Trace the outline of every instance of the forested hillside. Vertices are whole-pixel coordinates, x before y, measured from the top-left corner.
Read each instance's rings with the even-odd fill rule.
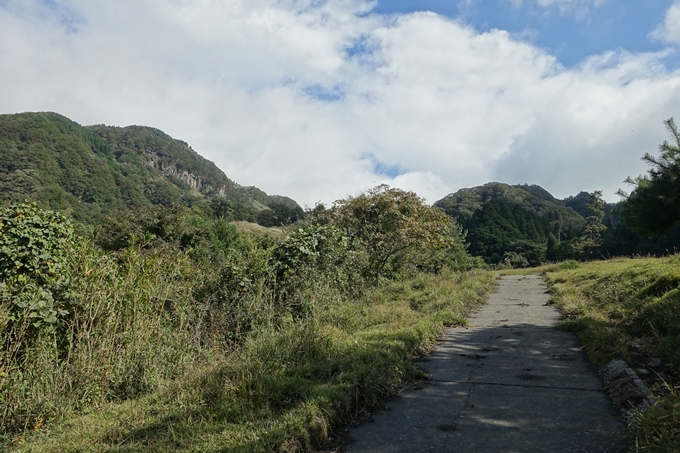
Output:
[[[540,187],[533,185],[518,185],[514,186],[493,182],[478,187],[462,189],[436,202],[435,205],[457,220],[468,232],[469,250],[474,255],[483,257],[488,264],[495,264],[505,261],[512,265],[537,265],[546,260],[548,245],[551,235],[555,244],[573,239],[579,235],[584,225],[584,217]]]
[[[504,264],[516,267],[535,266],[543,262],[570,259],[590,259],[637,255],[664,255],[675,252],[680,243],[680,228],[676,227],[660,236],[649,237],[636,233],[620,220],[621,204],[606,203],[596,195],[596,213],[590,212],[594,194],[583,192],[562,200],[557,199],[541,187],[534,185],[510,185],[493,182],[481,186],[462,189],[439,200],[433,204],[458,221],[467,232],[470,253],[483,258],[487,264]],[[597,225],[596,237],[587,238],[585,233],[589,220]]]
[[[92,224],[102,215],[115,210],[154,205],[169,206],[175,204],[189,207],[206,203],[211,199],[222,200],[218,208],[238,218],[252,221],[261,220],[269,225],[284,223],[276,220],[277,211],[296,210],[298,216],[302,211],[295,201],[287,197],[271,196],[254,187],[243,187],[231,180],[211,162],[202,157],[183,141],[174,139],[158,129],[140,126],[116,127],[100,125],[84,127],[56,113],[23,113],[11,115],[0,115],[0,202],[36,201],[42,205],[71,215],[77,221]]]

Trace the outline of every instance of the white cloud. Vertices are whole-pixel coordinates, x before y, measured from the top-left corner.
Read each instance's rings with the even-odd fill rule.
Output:
[[[608,0],[536,0],[537,4],[542,7],[548,7],[554,5],[568,5],[566,4],[574,5],[579,4],[584,5],[582,4],[588,5],[599,6]]]
[[[62,12],[78,21],[56,20],[37,2],[13,0],[0,5],[0,109],[4,112],[55,110],[83,124],[150,124],[188,142],[240,184],[255,185],[268,192],[289,195],[304,204],[331,200],[385,182],[415,191],[433,201],[461,187],[483,184],[490,180],[537,183],[561,197],[583,190],[605,189],[610,198],[625,177],[645,171],[639,157],[665,138],[662,122],[680,102],[680,73],[666,71],[660,62],[662,55],[613,53],[593,57],[574,69],[563,69],[553,56],[498,29],[483,33],[429,12],[389,17],[369,14],[371,4],[358,0],[230,0],[120,0],[116,2],[73,0],[60,2]],[[400,169],[398,176],[380,169]]]
[[[607,2],[609,0],[505,0],[515,7],[521,7],[528,4],[537,6],[544,9],[555,7],[562,15],[573,15],[579,19],[583,19],[587,17],[593,7],[598,7]]]
[[[663,23],[650,34],[651,37],[665,42],[676,44],[680,44],[680,1],[676,1],[666,12]]]

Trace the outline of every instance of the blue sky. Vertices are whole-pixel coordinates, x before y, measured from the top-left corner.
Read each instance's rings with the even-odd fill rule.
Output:
[[[624,187],[623,179],[646,172],[641,156],[656,149],[667,136],[662,120],[680,115],[680,0],[299,0],[203,0],[199,1],[111,0],[0,0],[0,113],[56,111],[82,124],[150,125],[190,144],[197,152],[216,163],[233,181],[294,198],[303,205],[326,202],[384,183],[413,191],[433,202],[458,189],[496,181],[512,184],[539,184],[558,198],[601,189],[608,201],[617,201],[616,189]]]
[[[609,0],[599,5],[574,6],[561,11],[558,5],[541,7],[527,0],[520,5],[514,5],[508,0],[485,0],[469,1],[443,0],[380,0],[374,11],[383,14],[408,13],[416,11],[430,11],[462,21],[482,32],[497,28],[519,35],[538,46],[546,49],[567,67],[577,64],[590,55],[621,49],[631,52],[656,52],[665,49],[667,45],[656,39],[652,39],[648,36],[663,20],[666,12],[672,4],[673,0]],[[677,52],[665,60],[670,67],[680,67],[680,59]]]

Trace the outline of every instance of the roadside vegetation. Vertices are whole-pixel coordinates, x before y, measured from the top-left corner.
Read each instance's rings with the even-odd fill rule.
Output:
[[[416,194],[382,186],[355,197],[347,198],[328,208],[319,205],[292,229],[271,233],[230,223],[204,210],[178,207],[123,211],[104,217],[91,237],[77,237],[70,222],[58,214],[27,203],[9,206],[0,211],[0,355],[0,446],[11,451],[140,451],[309,451],[328,442],[339,425],[380,406],[389,396],[423,376],[410,361],[430,348],[445,326],[464,324],[467,313],[481,304],[493,284],[494,274],[467,270],[478,262],[466,253],[463,233],[449,217],[425,204]]]
[[[648,385],[659,405],[636,413],[636,420],[631,427],[636,452],[663,452],[680,451],[680,255],[662,258],[620,259],[579,263],[572,261],[544,267],[547,280],[553,291],[552,301],[560,310],[565,318],[560,327],[576,334],[595,366],[603,366],[616,357],[624,359]]]

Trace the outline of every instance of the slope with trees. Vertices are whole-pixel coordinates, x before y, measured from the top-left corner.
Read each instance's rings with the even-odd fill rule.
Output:
[[[584,218],[562,201],[556,199],[541,187],[533,185],[519,185],[513,186],[495,182],[472,188],[462,189],[438,201],[433,204],[455,219],[467,230],[471,254],[482,257],[489,264],[497,264],[503,262],[517,266],[537,265],[545,260],[550,248],[554,249],[562,242],[572,240],[580,234],[584,224]]]
[[[79,221],[92,224],[103,214],[138,206],[178,204],[184,206],[205,205],[209,199],[222,199],[229,203],[229,210],[249,219],[257,220],[258,212],[273,213],[275,223],[290,222],[291,214],[279,217],[271,205],[283,205],[299,214],[302,209],[288,197],[270,196],[255,187],[243,187],[232,181],[211,162],[200,156],[183,141],[174,139],[156,128],[133,126],[123,128],[99,125],[84,127],[58,114],[48,112],[0,115],[0,202],[35,201],[46,207],[63,212]]]
[[[511,185],[495,182],[491,182],[481,186],[461,189],[455,193],[448,195],[434,204],[452,217],[464,222],[468,219],[487,202],[491,200],[500,200],[510,205],[519,205],[527,210],[547,219],[559,240],[563,237],[569,238],[574,236],[583,227],[583,217],[566,205],[564,201],[555,198],[542,187],[534,185]]]
[[[665,211],[658,215],[651,213],[647,200],[643,202],[638,194],[647,191],[653,180],[662,178],[650,173],[650,177],[638,178],[639,185],[626,203],[608,203],[601,199],[601,192],[583,192],[560,201],[540,187],[533,185],[510,185],[499,183],[489,183],[478,187],[462,189],[436,202],[435,205],[454,218],[466,230],[472,255],[483,257],[488,264],[506,263],[515,266],[535,265],[545,260],[554,261],[569,259],[597,259],[620,256],[645,255],[660,256],[675,252],[680,246],[680,225],[673,223],[663,232],[655,236],[637,226],[642,220],[659,223],[669,216],[666,210],[671,206],[656,206]],[[654,159],[656,172],[664,166],[671,168],[677,146],[664,143],[661,158],[657,159],[647,155],[645,159]],[[633,215],[633,207],[636,203],[643,207]],[[664,196],[667,201],[673,192],[669,191]],[[655,198],[649,191],[644,197]],[[549,227],[545,230],[545,221]]]

